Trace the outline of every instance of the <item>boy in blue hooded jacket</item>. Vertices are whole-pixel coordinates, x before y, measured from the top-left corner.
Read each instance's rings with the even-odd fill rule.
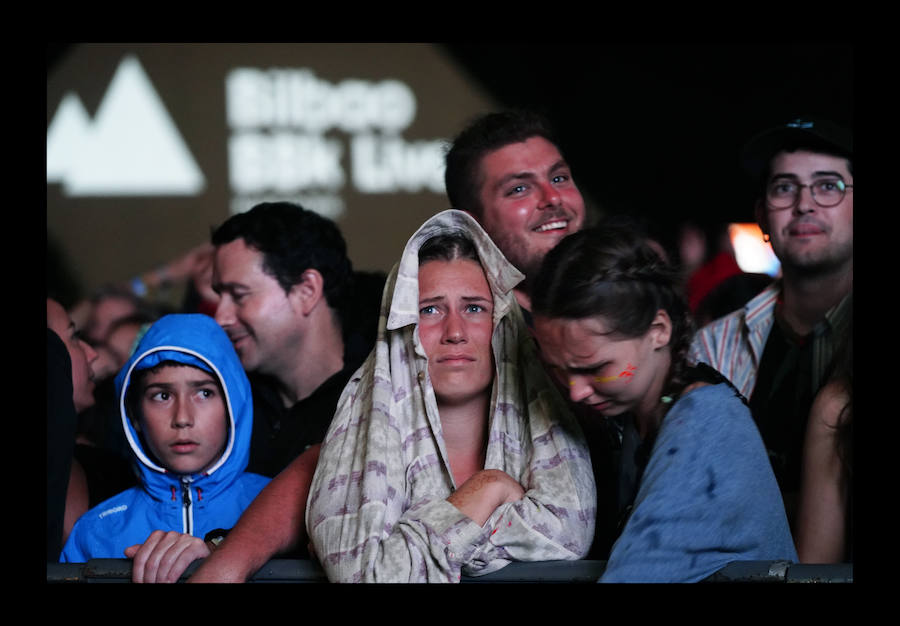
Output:
[[[135,557],[134,582],[176,579],[192,560],[210,554],[202,539],[214,529],[231,528],[270,478],[244,471],[248,464],[253,414],[250,385],[240,361],[227,335],[211,317],[201,314],[177,314],[164,316],[150,327],[114,381],[125,435],[134,453],[141,484],[111,498],[85,513],[75,524],[59,561],[83,563],[90,559]]]

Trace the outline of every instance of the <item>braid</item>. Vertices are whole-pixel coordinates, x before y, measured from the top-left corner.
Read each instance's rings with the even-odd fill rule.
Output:
[[[676,269],[659,255],[639,232],[626,224],[605,223],[569,236],[548,253],[534,284],[532,304],[534,314],[553,318],[576,319],[600,316],[617,332],[627,337],[639,337],[646,333],[659,310],[665,310],[672,321],[672,333],[670,341],[671,366],[663,394],[677,397],[689,382],[687,356],[694,329]]]

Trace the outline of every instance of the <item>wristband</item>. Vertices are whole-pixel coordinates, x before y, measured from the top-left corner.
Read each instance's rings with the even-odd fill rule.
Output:
[[[219,528],[211,531],[204,536],[204,541],[208,546],[211,551],[215,550],[222,542],[228,534],[229,530]]]
[[[148,290],[146,285],[142,279],[138,276],[133,278],[130,282],[130,287],[133,293],[139,297],[143,297],[147,295]]]

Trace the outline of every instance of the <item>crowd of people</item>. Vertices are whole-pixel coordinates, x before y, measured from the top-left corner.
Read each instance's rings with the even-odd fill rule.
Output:
[[[503,111],[479,117],[457,135],[446,155],[446,191],[452,208],[434,213],[411,237],[388,274],[355,271],[337,224],[297,204],[269,201],[228,219],[201,245],[169,264],[67,309],[48,293],[48,562],[82,563],[95,558],[131,558],[134,582],[175,582],[198,560],[188,582],[246,582],[271,558],[314,559],[334,582],[451,582],[496,571],[511,562],[593,559],[607,562],[600,582],[697,582],[735,561],[852,562],[852,133],[825,120],[798,119],[751,137],[742,154],[745,171],[757,186],[756,219],[782,265],[778,279],[741,273],[726,245],[698,255],[689,230],[675,259],[633,219],[592,219],[550,124],[535,112]],[[178,308],[153,302],[153,290],[176,279],[187,283],[187,296]]]

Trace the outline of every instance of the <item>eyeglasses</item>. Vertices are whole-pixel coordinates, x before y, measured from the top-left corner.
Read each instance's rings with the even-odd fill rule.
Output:
[[[818,206],[825,208],[836,206],[844,199],[847,188],[853,188],[853,184],[846,184],[843,180],[831,178],[823,178],[808,185],[785,179],[775,180],[769,183],[766,189],[766,202],[769,208],[775,210],[788,209],[796,207],[800,200],[801,192],[803,187],[809,187],[814,201]]]

